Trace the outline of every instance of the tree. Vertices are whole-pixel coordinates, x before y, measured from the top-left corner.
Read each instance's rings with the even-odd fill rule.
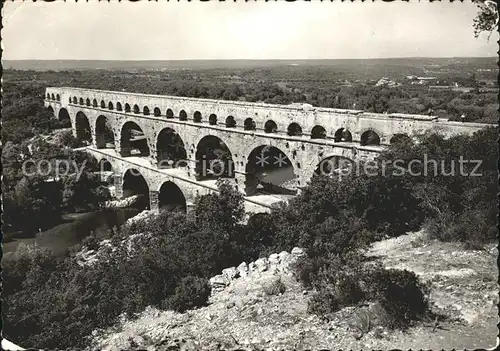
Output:
[[[23,177],[22,170],[23,161],[25,160],[26,156],[29,156],[26,151],[29,151],[23,145],[15,144],[10,141],[7,141],[2,149],[3,180],[4,189],[10,189]]]
[[[497,5],[496,1],[488,0],[474,0],[472,1],[478,5],[479,11],[473,22],[474,33],[476,38],[483,32],[489,32],[488,39],[489,39],[493,31],[498,27],[499,21],[499,17]]]
[[[63,183],[64,185],[64,190],[62,196],[62,204],[65,209],[71,212],[77,211],[81,209],[92,209],[98,207],[99,204],[111,197],[108,189],[101,185],[96,176],[85,171],[79,177],[74,174],[65,178]]]
[[[25,219],[29,219],[29,226],[26,222],[26,229],[30,230],[34,230],[38,228],[48,228],[60,218],[61,210],[61,193],[60,184],[55,181],[49,182],[41,176],[29,177],[31,178],[24,177],[15,187],[15,194],[17,205],[23,213]]]
[[[199,197],[196,202],[196,221],[200,228],[217,231],[221,231],[230,234],[244,218],[245,211],[243,201],[243,196],[229,184],[223,181],[218,181],[219,194],[210,194]]]

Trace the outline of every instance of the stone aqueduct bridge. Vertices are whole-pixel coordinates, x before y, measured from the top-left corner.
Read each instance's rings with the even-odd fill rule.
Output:
[[[470,134],[488,125],[447,121],[433,116],[396,114],[377,114],[354,110],[346,110],[314,107],[310,105],[280,105],[152,95],[65,87],[47,87],[45,97],[45,106],[53,110],[55,116],[60,119],[69,118],[74,135],[78,138],[88,137],[91,146],[87,148],[100,160],[105,159],[111,163],[114,172],[117,196],[121,196],[124,176],[129,169],[136,169],[143,175],[149,188],[151,208],[157,207],[159,194],[165,182],[172,182],[181,190],[187,203],[192,203],[196,195],[216,190],[215,180],[200,179],[198,164],[204,157],[204,141],[210,139],[225,143],[233,162],[234,172],[231,180],[245,196],[245,201],[258,207],[267,208],[274,202],[283,200],[287,196],[256,193],[255,175],[250,164],[263,146],[275,147],[289,159],[296,177],[293,181],[298,189],[306,185],[322,161],[335,158],[352,160],[375,157],[386,145],[400,137],[414,137],[429,131],[439,132],[447,136],[462,133]],[[182,168],[158,169],[161,153],[160,140],[165,130],[172,131],[183,148],[186,164]],[[130,129],[142,130],[142,148],[148,149],[142,156],[131,156]],[[111,147],[106,142],[106,137],[115,140]],[[104,125],[110,131],[105,135]]]

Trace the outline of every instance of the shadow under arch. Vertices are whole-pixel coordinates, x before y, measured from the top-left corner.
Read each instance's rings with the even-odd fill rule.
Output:
[[[264,129],[265,133],[276,133],[278,132],[278,128],[276,123],[272,120],[268,120],[265,122]]]
[[[244,122],[244,130],[256,130],[256,125],[255,121],[251,118],[246,118]]]
[[[135,168],[130,168],[124,173],[123,178],[122,189],[123,197],[126,198],[132,196],[137,195],[138,197],[137,201],[132,206],[141,209],[150,209],[149,187],[143,175]]]
[[[111,172],[114,170],[110,161],[104,157],[99,160],[98,165],[99,171],[104,172]]]
[[[132,121],[128,121],[122,126],[120,134],[120,154],[122,157],[131,156],[150,156],[150,151],[147,138],[142,129],[139,125]]]
[[[212,113],[209,117],[209,125],[217,125],[217,115],[213,114]]]
[[[101,149],[102,148],[115,148],[115,139],[111,124],[107,118],[103,115],[101,115],[97,118],[96,123],[95,131],[96,137],[96,147]]]
[[[376,145],[380,145],[380,138],[378,134],[373,130],[369,129],[362,133],[360,140],[360,145],[363,146]]]
[[[187,121],[188,117],[187,119],[187,114],[185,110],[181,110],[179,113],[179,120],[182,121]]]
[[[89,121],[87,117],[83,112],[79,111],[76,115],[75,123],[76,131],[76,138],[81,141],[90,145],[92,142],[92,135],[90,126]]]
[[[109,185],[113,185],[114,183],[114,177],[113,179],[114,172],[113,167],[110,161],[107,159],[103,157],[104,158],[100,159],[97,165],[100,178],[100,181]]]
[[[156,159],[158,168],[168,168],[187,167],[187,154],[183,140],[175,130],[169,127],[164,127],[157,136],[156,147],[157,154]]]
[[[311,133],[311,139],[326,139],[327,137],[327,133],[324,127],[320,125],[316,125],[312,128]]]
[[[287,129],[287,135],[290,136],[301,136],[302,134],[302,130],[301,126],[297,123],[294,122],[290,124]]]
[[[172,109],[168,108],[166,111],[166,118],[170,119],[173,118],[174,118],[174,113]]]
[[[390,140],[390,144],[401,143],[408,143],[412,141],[412,139],[405,133],[399,133],[393,135]]]
[[[279,148],[268,145],[262,145],[253,149],[248,156],[246,166],[246,191],[247,195],[262,194],[282,194],[293,195],[297,194],[298,186],[297,177],[293,163]]]
[[[199,111],[195,111],[193,115],[193,121],[196,123],[201,123],[202,121],[202,116],[200,112]]]
[[[352,135],[350,131],[348,129],[344,128],[340,128],[335,132],[334,137],[334,141],[337,142],[352,142]]]
[[[186,200],[184,194],[177,184],[171,181],[165,181],[161,186],[158,195],[158,206],[160,212],[181,212],[186,213],[186,207],[187,209]]]
[[[211,135],[207,135],[200,140],[196,148],[196,162],[195,171],[197,180],[215,179],[222,178],[234,178],[234,164],[232,154],[227,145],[219,137]]]
[[[66,108],[61,108],[58,113],[58,119],[61,123],[63,128],[68,128],[72,127],[71,120],[70,116]]]

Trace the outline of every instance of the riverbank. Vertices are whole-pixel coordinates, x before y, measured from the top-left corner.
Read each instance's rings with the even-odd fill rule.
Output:
[[[112,256],[117,249],[125,247],[128,253],[132,256],[136,245],[140,244],[145,239],[146,241],[149,237],[149,233],[141,233],[122,238],[117,242],[108,238],[99,241],[95,241],[92,247],[83,246],[80,251],[76,252],[75,255],[76,262],[81,266],[91,266],[102,260],[108,260],[113,259]],[[129,218],[123,223],[122,228],[132,225],[140,221],[146,220],[158,214],[156,212],[148,210],[143,210],[143,211],[134,216]]]
[[[81,242],[83,239],[91,234],[104,237],[115,227],[119,227],[130,218],[138,214],[140,211],[133,208],[119,208],[115,209],[106,209],[93,212],[63,214],[61,223],[47,230],[40,233],[34,233],[26,237],[18,238],[14,238],[9,242],[3,244],[3,251],[5,256],[16,251],[20,245],[35,245],[50,249],[54,255],[59,256],[64,255],[67,249]]]
[[[125,208],[130,207],[136,203],[141,199],[142,195],[133,195],[123,199],[106,201],[102,206],[104,208],[112,209],[121,208]]]

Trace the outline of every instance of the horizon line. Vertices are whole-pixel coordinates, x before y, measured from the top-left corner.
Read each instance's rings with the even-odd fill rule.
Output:
[[[296,60],[305,61],[332,60],[380,60],[403,59],[456,59],[465,58],[463,59],[472,58],[494,58],[498,56],[401,56],[399,57],[352,58],[268,58],[203,58],[197,59],[193,58],[179,59],[79,59],[75,58],[49,59],[24,58],[20,59],[9,59],[2,58],[2,61],[106,61],[129,62],[152,61],[179,61],[177,62],[186,61],[292,61]]]

